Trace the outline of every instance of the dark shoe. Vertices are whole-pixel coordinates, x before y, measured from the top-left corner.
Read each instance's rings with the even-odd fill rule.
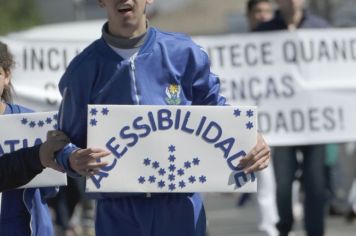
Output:
[[[349,223],[351,223],[356,222],[356,214],[352,209],[350,210],[349,210],[345,217],[346,221]]]

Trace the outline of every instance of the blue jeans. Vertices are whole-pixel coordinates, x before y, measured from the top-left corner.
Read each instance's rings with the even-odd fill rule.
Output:
[[[305,228],[309,236],[320,236],[324,234],[324,218],[325,196],[324,170],[325,156],[325,145],[309,145],[307,146],[277,147],[272,150],[274,167],[276,180],[277,202],[278,211],[280,219],[276,226],[281,235],[288,235],[292,228],[293,224],[292,199],[292,184],[295,179],[295,175],[296,171],[300,165],[297,160],[296,154],[299,149],[303,154],[303,161],[301,166],[303,173],[302,184],[305,192],[304,213]]]

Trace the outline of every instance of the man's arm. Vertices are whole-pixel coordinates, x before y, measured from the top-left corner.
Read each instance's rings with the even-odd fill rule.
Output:
[[[47,140],[43,144],[32,147],[25,148],[3,155],[0,159],[0,192],[10,189],[18,187],[27,183],[31,180],[38,174],[42,172],[45,167],[49,167],[59,171],[61,171],[61,169],[55,161],[54,158],[54,153],[62,148],[70,141],[63,132],[54,130],[47,133]]]

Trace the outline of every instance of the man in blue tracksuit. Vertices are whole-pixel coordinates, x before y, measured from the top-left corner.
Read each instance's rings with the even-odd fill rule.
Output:
[[[87,104],[121,104],[144,105],[221,105],[225,104],[225,99],[219,95],[219,79],[210,71],[208,55],[188,37],[181,34],[163,32],[148,25],[145,12],[146,4],[150,4],[154,0],[99,0],[99,5],[107,10],[108,22],[102,27],[102,37],[95,41],[73,60],[60,81],[59,86],[63,99],[60,110],[60,120],[61,128],[70,138],[73,144],[66,146],[58,156],[57,160],[72,175],[85,175],[89,168],[81,161],[84,156],[78,157],[78,152],[86,146]],[[185,194],[102,194],[97,201],[96,214],[96,235],[104,236],[109,235],[151,236],[196,236],[205,235],[205,214],[199,194]],[[242,162],[247,172],[257,171],[266,167],[269,160],[270,152],[262,137],[259,136],[257,145],[245,158]],[[172,86],[177,88],[179,99],[168,99],[166,90]],[[90,164],[88,156],[85,163]]]

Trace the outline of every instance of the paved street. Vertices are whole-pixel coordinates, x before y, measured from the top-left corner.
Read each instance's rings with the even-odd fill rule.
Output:
[[[257,216],[256,201],[254,197],[241,208],[235,208],[236,200],[238,195],[234,194],[206,194],[204,197],[208,220],[209,232],[209,236],[259,236],[264,235],[257,230]],[[327,217],[327,231],[326,236],[356,236],[356,221],[352,224],[346,224],[344,218],[336,217]],[[302,229],[302,222],[297,222],[295,229],[294,236],[304,236]]]

